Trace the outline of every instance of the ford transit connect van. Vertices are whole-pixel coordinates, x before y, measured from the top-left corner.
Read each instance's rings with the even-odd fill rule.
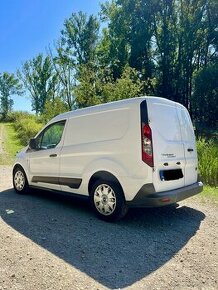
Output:
[[[202,191],[203,185],[197,178],[197,156],[193,126],[187,110],[180,104],[163,98],[151,97],[142,97],[123,100],[68,112],[55,117],[31,140],[28,146],[18,153],[13,170],[13,182],[15,190],[19,193],[26,193],[30,187],[61,191],[89,197],[96,214],[102,219],[110,221],[116,220],[124,216],[129,206],[142,207],[153,207],[173,204]]]

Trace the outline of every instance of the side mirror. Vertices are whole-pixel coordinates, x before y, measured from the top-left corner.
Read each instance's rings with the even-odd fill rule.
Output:
[[[31,138],[29,144],[29,148],[35,150],[33,149],[37,149],[37,143],[35,138]]]

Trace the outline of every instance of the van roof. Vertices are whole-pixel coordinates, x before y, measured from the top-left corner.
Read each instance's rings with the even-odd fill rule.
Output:
[[[49,123],[52,122],[70,118],[71,117],[85,114],[96,113],[100,111],[109,110],[116,108],[120,108],[131,105],[131,104],[140,103],[144,100],[149,99],[153,99],[153,100],[157,99],[160,100],[160,99],[165,102],[173,102],[167,99],[153,96],[141,96],[143,97],[138,97],[116,101],[101,104],[93,106],[80,109],[73,110],[65,113],[63,113],[53,118]]]

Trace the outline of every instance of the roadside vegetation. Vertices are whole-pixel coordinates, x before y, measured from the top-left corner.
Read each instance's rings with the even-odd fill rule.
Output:
[[[206,138],[199,138],[197,142],[198,160],[198,166],[201,179],[203,181],[204,185],[204,191],[200,194],[202,202],[208,202],[208,200],[212,201],[214,203],[218,204],[218,145],[217,140],[216,138],[212,138],[207,140]]]
[[[0,165],[11,165],[14,161],[16,153],[20,150],[23,146],[19,138],[18,137],[14,127],[14,123],[1,123],[0,125],[0,129],[2,133],[1,136],[1,140],[0,161]]]
[[[1,136],[0,143],[1,141],[0,148],[0,165],[11,165],[14,161],[16,153],[23,147],[27,145],[30,139],[35,136],[38,131],[42,128],[43,122],[41,118],[37,117],[32,114],[25,112],[13,112],[8,115],[5,121],[0,123],[0,128]]]
[[[43,124],[42,119],[32,114],[30,114],[26,112],[15,112],[10,114],[8,118],[13,124],[14,130],[16,131],[17,139],[18,137],[20,143],[24,146],[26,146],[31,138],[35,136],[38,131],[42,128]]]
[[[200,192],[200,198],[202,203],[206,203],[210,202],[214,204],[218,205],[218,187],[214,187],[204,184],[204,190],[201,194]],[[196,197],[197,199],[197,196]]]
[[[201,138],[197,141],[197,145],[198,157],[199,161],[198,165],[201,177],[204,183],[213,186],[217,187],[218,185],[218,144],[212,139],[208,140],[207,142],[205,138]]]

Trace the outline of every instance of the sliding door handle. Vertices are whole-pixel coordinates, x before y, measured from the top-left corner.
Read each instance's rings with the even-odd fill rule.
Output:
[[[48,156],[50,157],[57,157],[57,154],[52,154],[50,155]]]
[[[187,151],[190,152],[194,151],[192,148],[188,148]]]

